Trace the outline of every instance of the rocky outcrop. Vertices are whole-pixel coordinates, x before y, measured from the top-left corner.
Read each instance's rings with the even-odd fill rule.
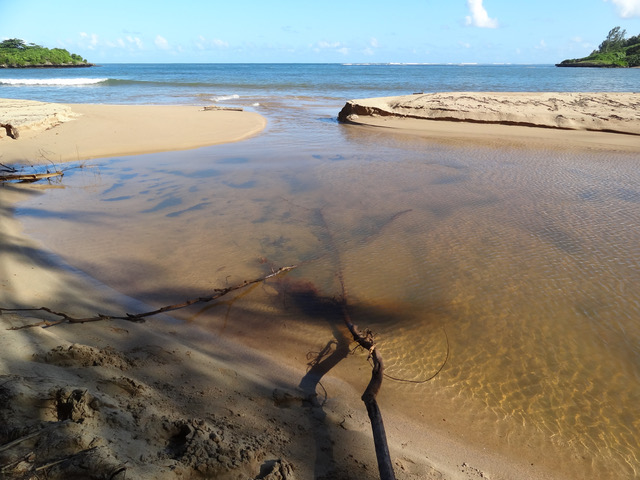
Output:
[[[14,69],[35,68],[76,68],[93,67],[98,65],[91,63],[64,64],[52,64],[48,63],[46,64],[12,65],[0,64],[0,68]]]

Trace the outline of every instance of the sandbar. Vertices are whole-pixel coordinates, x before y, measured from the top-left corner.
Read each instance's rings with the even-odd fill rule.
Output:
[[[610,151],[630,151],[635,152],[640,150],[640,94],[636,93],[507,92],[454,92],[429,94],[419,93],[410,95],[349,100],[338,116],[342,122],[372,127],[384,127],[396,131],[425,137],[442,142],[486,145],[490,147],[517,146],[532,148],[581,148]]]
[[[5,135],[4,129],[0,130],[0,162],[7,164],[28,164],[50,162],[54,163],[177,150],[185,150],[246,139],[261,132],[266,127],[266,119],[257,113],[252,112],[225,110],[206,110],[197,106],[61,104],[21,100],[0,99],[0,123],[13,125],[19,132],[18,139],[13,139]]]

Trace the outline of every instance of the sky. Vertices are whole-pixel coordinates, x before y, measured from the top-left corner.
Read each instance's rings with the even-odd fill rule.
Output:
[[[620,26],[631,36],[640,34],[640,0],[321,0],[186,0],[167,2],[156,0],[114,0],[93,2],[85,0],[0,0],[0,39],[17,38],[51,48],[64,48],[94,63],[254,62],[277,63],[389,63],[479,63],[554,64],[566,59],[586,56],[598,47],[612,28]]]

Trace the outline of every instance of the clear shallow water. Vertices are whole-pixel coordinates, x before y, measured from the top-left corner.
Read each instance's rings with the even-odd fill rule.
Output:
[[[390,375],[420,382],[439,369],[449,347],[450,357],[439,377],[426,384],[385,382],[380,400],[382,408],[398,408],[429,427],[445,429],[468,441],[536,465],[545,464],[565,478],[632,478],[638,471],[640,376],[640,178],[635,155],[602,155],[585,152],[474,148],[439,145],[425,140],[335,123],[337,93],[309,90],[301,107],[296,107],[290,90],[281,88],[286,99],[275,101],[270,89],[253,94],[270,123],[264,134],[244,142],[189,151],[103,160],[64,176],[64,189],[53,189],[18,209],[28,231],[73,264],[131,296],[159,305],[184,300],[217,287],[261,275],[271,265],[302,264],[291,276],[249,290],[234,301],[182,314],[184,318],[304,365],[307,351],[320,351],[333,337],[341,316],[328,299],[341,294],[337,273],[343,273],[353,321],[376,331]],[[366,384],[369,373],[363,358],[347,358],[332,371],[359,386]],[[489,67],[478,83],[500,76],[507,90],[518,90],[519,74],[510,89],[504,67]],[[547,69],[548,77],[561,69]]]

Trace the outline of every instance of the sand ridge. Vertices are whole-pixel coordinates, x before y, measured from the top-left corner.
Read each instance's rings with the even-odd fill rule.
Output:
[[[348,101],[339,117],[344,120],[350,120],[353,115],[371,115],[448,121],[527,126],[575,130],[583,130],[640,135],[640,94],[632,93],[571,93],[549,92],[532,93],[526,92],[491,93],[475,92],[417,94],[404,96],[354,100]]]

